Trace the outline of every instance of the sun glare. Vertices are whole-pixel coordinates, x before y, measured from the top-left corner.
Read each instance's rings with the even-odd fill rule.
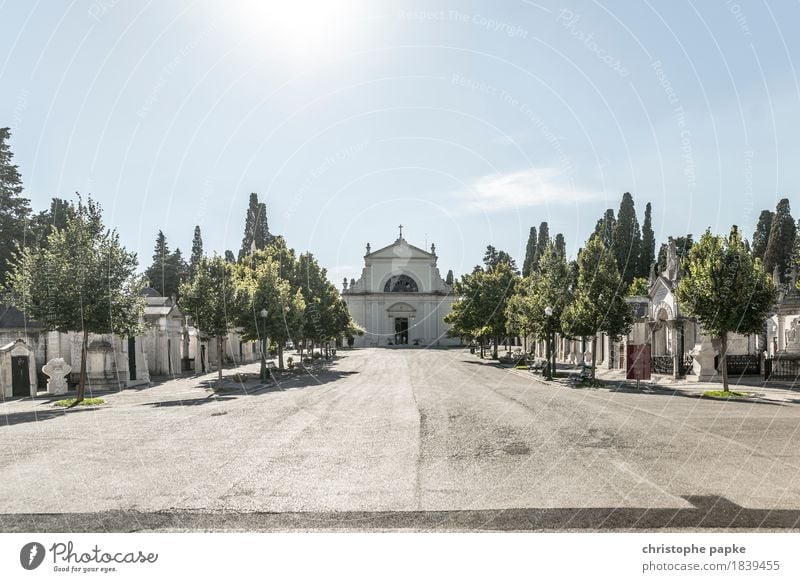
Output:
[[[346,51],[353,45],[353,41],[363,24],[364,4],[361,0],[305,0],[267,1],[248,0],[231,4],[229,10],[235,6],[236,16],[240,27],[275,53],[276,57],[290,59],[294,61],[306,61],[331,57]]]

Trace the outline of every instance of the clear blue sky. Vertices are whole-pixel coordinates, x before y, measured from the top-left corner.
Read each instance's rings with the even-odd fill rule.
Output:
[[[508,251],[521,263],[529,227],[547,219],[553,232],[564,232],[571,255],[582,245],[605,207],[617,208],[623,191],[633,192],[641,219],[645,202],[653,203],[656,239],[711,229],[725,233],[734,222],[750,237],[759,211],[789,196],[798,215],[800,90],[794,59],[800,54],[800,5],[795,2],[524,2],[380,2],[376,1],[204,2],[103,0],[63,2],[0,0],[0,124],[13,128],[12,147],[35,210],[44,208],[51,197],[91,192],[105,207],[107,222],[119,229],[125,245],[138,252],[142,268],[149,263],[156,231],[163,228],[171,246],[189,252],[194,224],[201,224],[207,252],[239,249],[248,194],[254,190],[267,205],[271,231],[285,236],[292,247],[314,252],[336,281],[359,274],[366,242],[374,249],[394,241],[401,222],[407,239],[418,246],[436,242],[441,269],[463,273],[479,262],[487,242]]]

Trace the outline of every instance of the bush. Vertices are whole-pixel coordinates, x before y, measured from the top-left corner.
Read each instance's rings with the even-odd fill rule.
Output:
[[[233,381],[243,383],[248,381],[249,377],[247,374],[242,373],[238,373],[233,375]]]
[[[101,398],[85,398],[76,406],[86,406],[101,405],[106,402]],[[53,403],[54,406],[63,407],[70,407],[75,405],[76,398],[67,398],[69,399],[60,400]]]
[[[318,359],[322,358],[322,354],[318,352],[314,352],[312,356],[313,359]]]
[[[287,366],[289,370],[293,370],[295,366],[294,362],[294,358],[290,356],[290,357],[287,358]]]

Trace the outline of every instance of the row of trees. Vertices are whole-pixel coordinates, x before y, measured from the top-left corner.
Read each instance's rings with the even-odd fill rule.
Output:
[[[646,294],[646,281],[639,275],[650,271],[651,265],[639,264],[638,271],[629,271],[630,283],[624,276],[625,267],[631,263],[631,253],[623,257],[624,242],[619,220],[612,222],[613,212],[607,211],[575,261],[567,262],[562,236],[549,240],[547,224],[542,222],[536,237],[532,231],[522,277],[518,275],[513,259],[507,253],[488,247],[483,266],[455,282],[455,291],[459,296],[446,320],[452,324],[451,334],[480,340],[482,353],[484,338],[493,339],[495,358],[500,340],[506,334],[545,339],[549,332],[560,333],[563,337],[588,340],[592,343],[591,373],[594,378],[597,335],[602,332],[616,339],[630,332],[633,321],[631,308],[624,298],[628,294]],[[690,234],[676,240],[683,273],[676,292],[683,311],[698,321],[705,333],[716,337],[719,341],[724,390],[728,390],[726,359],[728,336],[733,332],[748,334],[760,332],[765,319],[776,300],[776,291],[769,273],[734,225],[729,236],[715,236],[708,229],[696,244]],[[620,214],[628,221],[633,199],[626,193],[623,197]],[[639,261],[644,254],[652,261],[654,246],[647,233],[648,244],[639,246]],[[651,232],[651,207],[647,204],[645,230]]]
[[[623,195],[616,217],[613,209],[607,209],[596,224],[594,235],[599,237],[613,256],[622,279],[626,285],[630,285],[636,278],[647,278],[655,258],[655,239],[652,224],[652,208],[650,203],[646,204],[643,225],[640,229],[632,195],[626,191]],[[548,222],[542,222],[537,232],[536,226],[530,228],[522,274],[528,276],[539,268],[540,257],[545,253],[550,240],[549,227]],[[559,253],[566,256],[564,236],[558,233],[552,241]]]
[[[191,254],[188,262],[184,259],[180,248],[176,248],[174,252],[170,251],[165,234],[160,229],[157,235],[151,264],[145,272],[149,285],[166,297],[179,297],[181,284],[194,277],[200,261],[204,255],[201,229],[198,224],[194,229]],[[275,241],[276,237],[269,232],[266,207],[265,203],[259,201],[257,193],[251,193],[246,213],[242,245],[236,257],[231,250],[224,251],[224,259],[230,263],[240,262],[254,251],[263,250]]]
[[[48,329],[64,332],[82,331],[83,336],[78,401],[84,397],[88,338],[90,333],[140,334],[144,303],[141,290],[153,275],[138,276],[136,256],[121,245],[118,233],[103,226],[101,206],[90,198],[85,202],[79,197],[76,205],[70,205],[63,227],[52,226],[43,244],[18,248],[12,259],[6,283],[6,298]],[[218,361],[222,363],[224,339],[232,328],[241,328],[243,340],[265,342],[266,337],[277,345],[280,369],[284,369],[283,346],[289,340],[309,340],[312,347],[358,331],[351,320],[345,303],[316,260],[309,252],[297,257],[281,237],[274,237],[270,245],[248,254],[237,265],[219,256],[201,256],[187,273],[186,280],[178,284],[179,302],[203,336],[217,338]],[[221,366],[218,379],[222,381]]]
[[[267,338],[276,344],[280,370],[284,368],[283,347],[288,340],[309,341],[312,351],[314,346],[327,347],[328,342],[359,331],[351,320],[346,304],[335,287],[327,278],[326,271],[309,252],[296,256],[294,250],[288,247],[282,237],[274,237],[269,245],[242,257],[241,261],[235,264],[217,255],[201,259],[194,277],[181,285],[179,305],[190,315],[196,327],[205,335],[216,338],[221,362],[223,340],[232,326],[242,329],[242,338],[248,341],[259,341],[263,347]]]
[[[141,332],[144,306],[143,287],[149,283],[165,296],[176,295],[180,306],[190,315],[203,336],[217,338],[221,363],[223,340],[232,327],[241,327],[243,338],[250,341],[269,339],[277,345],[280,369],[284,367],[282,346],[289,340],[310,340],[312,348],[347,334],[358,333],[337,290],[310,252],[298,256],[283,240],[268,233],[265,205],[252,193],[238,263],[230,250],[224,256],[205,256],[200,228],[195,227],[191,256],[187,264],[179,249],[170,252],[164,232],[158,232],[153,262],[142,277],[138,272],[137,256],[122,245],[117,231],[104,226],[101,206],[90,198],[85,201],[78,195],[76,203],[54,198],[48,210],[34,215],[27,200],[22,195],[22,181],[8,144],[9,130],[0,128],[0,290],[4,301],[15,305],[47,329],[62,332],[82,331],[82,344],[78,401],[85,397],[86,361],[89,333],[135,335]]]

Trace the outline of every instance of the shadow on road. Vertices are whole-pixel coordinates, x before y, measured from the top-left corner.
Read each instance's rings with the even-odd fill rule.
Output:
[[[114,511],[89,513],[35,514],[0,514],[0,530],[10,533],[23,532],[126,532],[156,530],[251,531],[323,531],[327,530],[364,531],[402,530],[424,532],[473,531],[553,531],[586,530],[590,531],[683,529],[700,531],[710,529],[755,530],[764,529],[797,530],[800,523],[800,509],[746,509],[720,496],[688,496],[684,498],[694,507],[686,508],[527,508],[498,510],[350,512],[300,512],[278,513],[257,512],[245,513],[233,512],[167,511],[160,512]]]
[[[32,422],[37,422],[44,421],[56,418],[62,418],[68,415],[90,411],[96,411],[103,407],[101,406],[66,408],[58,408],[10,413],[0,416],[0,426],[8,426]]]

